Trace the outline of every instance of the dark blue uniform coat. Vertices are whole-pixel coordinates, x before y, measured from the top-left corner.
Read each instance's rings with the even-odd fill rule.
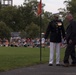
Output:
[[[47,38],[50,34],[50,42],[60,43],[62,39],[60,38],[63,37],[64,39],[65,35],[65,31],[63,26],[63,22],[60,20],[52,20],[49,24],[46,31],[45,35],[45,39],[47,39]]]

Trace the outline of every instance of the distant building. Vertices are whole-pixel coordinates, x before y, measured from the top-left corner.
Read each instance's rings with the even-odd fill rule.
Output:
[[[13,4],[13,0],[0,0],[0,3],[4,6],[12,6]]]
[[[11,37],[20,37],[20,32],[11,32]]]

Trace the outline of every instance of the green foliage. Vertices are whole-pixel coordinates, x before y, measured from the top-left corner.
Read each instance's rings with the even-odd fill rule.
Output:
[[[42,28],[42,32],[45,32],[49,22],[52,20],[52,16],[51,18],[52,13],[46,11],[43,15],[42,19],[42,23],[41,28]]]
[[[25,31],[21,31],[20,33],[20,37],[23,38],[27,37],[26,36],[26,32]]]
[[[76,19],[76,0],[70,0],[66,1],[66,6],[68,11],[72,13],[75,19]]]
[[[35,25],[37,24],[32,23],[28,26],[27,27],[26,29],[27,37],[31,38],[35,38],[39,36],[39,32],[40,30],[39,26]]]
[[[16,11],[17,8],[16,7],[8,6],[7,7],[3,7],[0,12],[0,20],[6,23],[7,26],[14,30],[15,30],[16,26],[16,19],[17,21],[16,16],[18,19],[17,14],[17,9]]]
[[[1,39],[5,38],[9,39],[10,35],[10,28],[8,26],[7,27],[5,23],[1,21],[0,24],[0,37]]]
[[[40,20],[40,16],[37,15],[37,13],[38,1],[36,0],[25,0],[24,4],[20,6],[4,6],[6,7],[0,6],[0,21],[3,21],[7,26],[7,28],[8,26],[10,30],[14,32],[20,32],[25,31],[28,35],[25,37],[30,37],[31,36],[33,38],[37,37],[38,35],[39,37]],[[45,32],[47,25],[50,19],[50,17],[49,19],[50,14],[48,11],[47,13],[45,12],[44,11],[43,7],[46,5],[42,4],[42,19],[41,22],[42,22],[41,27],[42,25],[41,30],[43,32]],[[29,29],[32,23],[35,25],[33,26],[34,28],[31,27],[31,31],[30,33],[30,29]]]

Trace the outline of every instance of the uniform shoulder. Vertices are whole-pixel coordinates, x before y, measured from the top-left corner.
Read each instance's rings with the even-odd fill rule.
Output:
[[[76,23],[76,20],[72,20],[71,23]]]
[[[72,21],[76,23],[76,20],[74,20]]]
[[[63,21],[59,19],[58,21],[61,22]]]
[[[48,23],[50,24],[54,22],[54,20],[52,20]]]

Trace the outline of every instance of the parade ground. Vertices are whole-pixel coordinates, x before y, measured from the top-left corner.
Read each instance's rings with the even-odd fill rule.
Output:
[[[13,48],[11,47],[0,47],[0,75],[76,75],[76,65],[75,67],[73,66],[74,67],[70,66],[71,67],[56,66],[55,61],[53,66],[48,66],[49,54],[49,50],[48,48],[42,49],[42,62],[41,64],[39,60],[40,56],[39,58],[40,53],[39,55],[40,51],[39,48],[25,48],[17,47],[19,48],[15,47]],[[61,49],[61,64],[63,64],[63,60],[62,62],[64,55],[64,50],[66,49]]]

